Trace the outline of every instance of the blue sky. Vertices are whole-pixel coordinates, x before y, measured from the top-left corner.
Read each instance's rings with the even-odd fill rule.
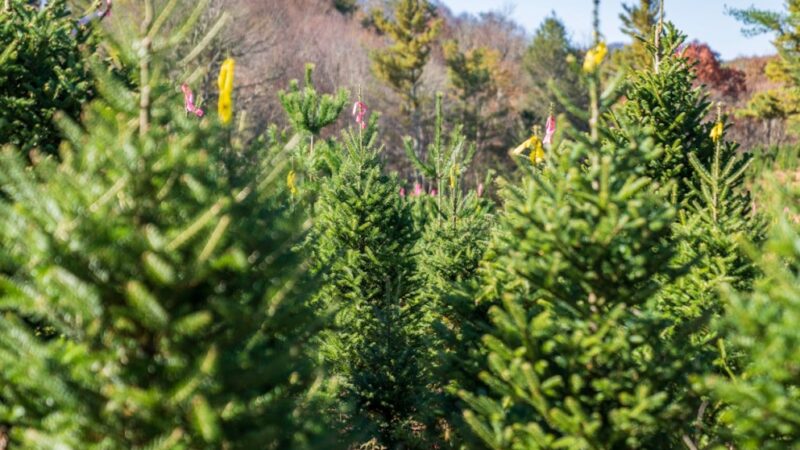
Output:
[[[741,56],[763,55],[773,53],[769,36],[746,37],[741,34],[742,26],[733,18],[726,14],[726,8],[747,8],[754,5],[759,8],[779,11],[784,9],[784,0],[666,0],[666,16],[688,35],[690,40],[697,40],[707,43],[726,60]],[[474,13],[512,8],[512,17],[529,31],[535,30],[545,17],[554,11],[565,23],[577,43],[585,44],[591,41],[591,0],[442,0],[456,14],[464,12]],[[601,4],[601,30],[609,42],[619,42],[626,41],[626,37],[619,31],[620,23],[618,16],[622,9],[622,3],[639,3],[635,0],[603,0]]]

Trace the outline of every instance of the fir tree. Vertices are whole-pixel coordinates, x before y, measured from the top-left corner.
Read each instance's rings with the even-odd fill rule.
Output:
[[[288,91],[279,91],[279,98],[288,117],[290,123],[296,132],[305,132],[317,137],[323,129],[336,121],[344,108],[348,97],[348,91],[340,88],[335,95],[325,94],[321,95],[317,93],[312,77],[314,68],[313,64],[307,64],[305,70],[305,83],[303,88],[301,89],[297,80],[291,80]]]
[[[710,106],[705,93],[693,87],[695,76],[689,63],[676,51],[684,41],[684,36],[667,22],[663,34],[648,48],[652,64],[632,75],[626,91],[627,101],[611,118],[617,126],[615,133],[621,144],[632,141],[623,131],[626,126],[643,124],[653,130],[656,141],[666,149],[662,156],[648,165],[648,174],[663,186],[673,185],[672,198],[680,212],[672,231],[678,250],[670,265],[684,271],[685,275],[674,281],[663,279],[657,309],[671,324],[663,333],[673,345],[684,349],[686,359],[692,359],[699,374],[722,371],[718,364],[720,357],[712,325],[722,314],[725,301],[718,296],[723,285],[733,285],[742,290],[749,289],[757,273],[742,244],[746,241],[758,242],[761,238],[761,222],[750,210],[751,202],[742,184],[749,158],[737,156],[737,146],[723,140],[725,121],[719,113],[717,123],[704,121]],[[701,446],[713,437],[718,409],[704,401],[695,420],[695,429],[682,438]]]
[[[379,444],[393,449],[413,444],[412,421],[417,413],[416,407],[421,402],[427,378],[421,360],[425,352],[413,248],[418,238],[409,207],[398,194],[399,187],[395,179],[383,174],[376,144],[377,116],[373,115],[366,130],[345,132],[340,166],[322,188],[317,206],[317,215],[313,230],[307,241],[313,267],[322,274],[325,284],[315,303],[337,310],[335,329],[321,336],[323,358],[343,384],[343,401],[353,403],[366,422],[361,425],[358,415],[348,418],[350,427],[357,427],[356,433],[374,436]]]
[[[675,249],[668,239],[676,211],[646,176],[647,163],[659,157],[660,148],[646,132],[626,129],[632,139],[625,145],[615,144],[599,119],[601,112],[616,100],[613,87],[599,96],[599,73],[605,47],[600,43],[588,53],[584,64],[592,99],[589,136],[573,132],[573,140],[556,152],[519,187],[509,187],[485,270],[480,301],[494,305],[490,311],[493,328],[483,339],[487,354],[480,377],[485,385],[484,392],[461,392],[469,406],[464,419],[490,449],[678,448],[681,431],[689,427],[695,404],[687,394],[692,361],[684,359],[680,349],[660,339],[667,322],[659,318],[654,305],[663,279],[674,279],[678,272],[669,268]]]
[[[740,244],[744,238],[759,240],[759,221],[751,214],[749,198],[742,185],[747,163],[747,157],[737,157],[737,146],[723,140],[725,120],[720,114],[716,123],[705,121],[710,105],[705,92],[692,86],[695,76],[686,60],[675,52],[684,41],[684,36],[668,22],[658,48],[650,47],[650,57],[658,66],[633,73],[626,90],[627,102],[609,118],[616,124],[615,136],[622,144],[631,141],[622,130],[636,124],[643,124],[653,130],[657,142],[664,147],[663,155],[648,165],[648,175],[664,186],[672,184],[674,191],[673,199],[681,212],[674,231],[682,245],[673,265],[687,268],[690,272],[673,286],[667,287],[662,305],[669,318],[680,325],[697,327],[696,331],[705,336],[709,318],[718,316],[721,310],[717,289],[724,283],[734,284],[740,289],[745,289],[756,275]]]
[[[744,187],[745,175],[750,163],[749,157],[737,155],[737,145],[725,141],[720,134],[714,141],[715,149],[713,158],[708,166],[704,165],[694,153],[689,153],[689,162],[696,175],[689,185],[690,190],[688,203],[675,226],[674,232],[680,239],[681,245],[674,265],[690,267],[688,274],[667,289],[662,308],[677,325],[698,319],[705,315],[718,318],[724,308],[723,300],[719,298],[720,289],[727,285],[741,291],[748,291],[758,274],[751,257],[745,253],[744,243],[759,243],[763,238],[763,225],[761,219],[752,212],[750,195]],[[723,128],[723,120],[720,113],[715,126],[718,130]]]
[[[82,126],[64,117],[60,122],[69,144],[64,145],[60,164],[51,158],[37,161],[30,171],[19,154],[6,149],[0,157],[0,253],[16,269],[0,278],[0,384],[0,423],[9,428],[10,448],[62,449],[179,448],[307,448],[319,443],[327,449],[332,443],[318,442],[320,423],[308,390],[319,378],[307,355],[309,338],[318,328],[316,316],[305,306],[311,285],[301,262],[289,247],[303,234],[302,217],[285,211],[285,157],[279,148],[263,152],[260,165],[244,164],[228,154],[245,151],[231,146],[228,132],[216,120],[187,115],[177,87],[160,76],[170,64],[162,58],[168,47],[159,45],[136,52],[121,48],[117,55],[138,57],[125,63],[140,70],[135,91],[110,78],[101,77],[101,97],[89,105]],[[142,35],[157,36],[169,8],[156,12],[148,1]]]
[[[797,373],[799,331],[797,325],[800,315],[800,252],[797,222],[797,191],[782,185],[774,190],[778,193],[765,204],[772,214],[774,222],[761,254],[757,258],[757,264],[764,277],[756,282],[753,292],[728,290],[725,299],[728,305],[723,330],[726,340],[736,351],[726,359],[727,373],[715,375],[707,381],[717,400],[727,405],[720,418],[729,433],[719,447],[733,447],[745,450],[772,450],[796,448],[800,445],[800,422],[795,412],[800,404],[800,378]]]
[[[440,419],[444,417],[450,427],[460,421],[460,401],[456,395],[458,389],[471,382],[471,376],[476,374],[466,366],[476,327],[471,321],[474,314],[470,297],[467,293],[474,289],[479,265],[488,242],[492,224],[491,203],[483,197],[483,186],[490,183],[489,177],[478,187],[478,191],[470,190],[465,192],[464,175],[470,166],[476,148],[468,145],[458,126],[446,140],[443,134],[442,94],[438,94],[436,102],[436,118],[434,139],[427,152],[427,159],[423,161],[417,158],[410,142],[406,141],[406,153],[420,172],[438,190],[435,197],[422,197],[432,206],[423,226],[423,232],[417,247],[419,277],[421,282],[420,295],[427,317],[437,331],[436,340],[427,362],[434,374],[429,403],[424,407],[430,413],[427,421],[431,429],[442,426]],[[451,443],[460,440],[444,429],[443,438]]]
[[[53,120],[54,114],[59,110],[74,119],[78,118],[82,107],[92,96],[93,80],[83,53],[89,53],[94,49],[86,27],[79,27],[68,11],[65,0],[55,0],[40,11],[39,6],[25,0],[14,0],[7,3],[8,7],[0,9],[0,93],[0,145],[11,144],[24,153],[36,148],[44,154],[56,154],[61,136]]]
[[[421,109],[423,97],[422,86],[422,74],[429,59],[433,43],[440,31],[442,20],[435,18],[435,8],[426,0],[394,0],[393,20],[388,19],[377,9],[373,19],[378,30],[389,37],[393,44],[372,54],[374,76],[387,85],[402,98],[401,109],[404,114],[410,115],[412,128],[418,151],[423,142]]]
[[[297,80],[292,80],[287,91],[280,91],[278,95],[292,129],[292,138],[298,144],[294,147],[297,151],[292,158],[292,172],[295,177],[296,195],[310,206],[314,204],[321,180],[332,172],[338,164],[336,153],[338,148],[334,139],[324,139],[321,135],[322,131],[336,122],[345,106],[349,93],[344,89],[340,89],[334,94],[319,94],[312,80],[314,66],[307,63],[305,71],[305,81],[302,90]]]
[[[690,421],[691,406],[672,386],[676,384],[688,385],[688,371],[677,349],[661,341],[660,334],[666,324],[654,316],[652,303],[659,289],[657,278],[676,276],[667,268],[674,252],[666,241],[675,210],[648,187],[649,181],[641,172],[642,160],[638,153],[654,157],[653,140],[641,140],[638,148],[607,147],[600,150],[596,143],[578,142],[557,160],[556,166],[508,194],[505,210],[500,218],[496,256],[486,272],[484,301],[501,304],[490,311],[494,330],[483,339],[489,353],[480,379],[489,387],[490,395],[463,394],[471,409],[465,416],[472,428],[491,448],[664,448],[678,442],[672,434]],[[579,169],[579,161],[586,161],[586,169]]]
[[[702,89],[693,87],[695,76],[686,60],[676,53],[686,38],[672,24],[667,23],[658,48],[650,47],[650,63],[660,59],[658,70],[646,69],[634,72],[627,81],[625,95],[628,100],[617,110],[610,113],[609,121],[615,125],[614,135],[621,146],[633,139],[625,134],[625,130],[640,124],[650,128],[658,144],[664,148],[663,154],[658,158],[649,162],[648,176],[665,186],[675,179],[674,188],[677,194],[676,201],[682,203],[690,190],[689,183],[696,183],[697,175],[689,162],[689,154],[693,153],[703,167],[710,167],[715,153],[715,146],[710,134],[714,124],[705,120],[711,106],[706,93]]]

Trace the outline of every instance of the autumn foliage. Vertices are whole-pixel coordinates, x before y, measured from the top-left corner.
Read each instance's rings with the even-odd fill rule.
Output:
[[[735,100],[747,92],[747,87],[744,73],[734,68],[724,66],[719,59],[719,55],[712,50],[708,44],[702,43],[695,41],[686,46],[684,50],[684,57],[694,64],[694,70],[697,76],[697,81],[705,85],[709,88],[718,93],[723,97]]]

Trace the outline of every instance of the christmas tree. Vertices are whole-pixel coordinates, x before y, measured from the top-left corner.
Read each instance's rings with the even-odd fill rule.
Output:
[[[676,212],[646,173],[648,164],[660,157],[662,150],[644,129],[625,128],[630,140],[625,146],[614,143],[600,116],[615,100],[613,85],[600,96],[600,67],[607,51],[601,41],[587,53],[583,66],[591,99],[589,135],[572,131],[572,140],[550,154],[543,166],[537,166],[520,187],[508,189],[484,275],[482,301],[495,305],[489,310],[493,327],[483,340],[487,354],[480,377],[486,388],[460,394],[470,407],[463,413],[472,431],[491,449],[525,448],[677,448],[699,402],[687,393],[692,362],[683,358],[680,349],[660,337],[668,322],[660,318],[655,305],[663,280],[672,280],[679,274],[669,266],[676,250],[669,240]]]
[[[469,363],[469,352],[479,335],[473,322],[476,313],[470,295],[478,278],[478,268],[489,240],[492,225],[491,204],[484,196],[485,186],[490,185],[490,176],[474,190],[465,190],[464,175],[469,169],[476,148],[468,144],[459,127],[453,130],[447,140],[443,134],[442,95],[437,95],[434,138],[426,153],[427,157],[424,161],[416,157],[410,140],[406,140],[406,153],[420,172],[437,191],[437,195],[417,197],[413,201],[426,201],[430,206],[429,213],[422,225],[423,231],[416,248],[421,286],[419,295],[428,321],[432,323],[437,332],[435,344],[429,353],[427,362],[435,377],[431,390],[431,400],[424,408],[429,412],[428,425],[431,429],[441,426],[440,418],[445,417],[449,427],[460,420],[460,401],[455,392],[465,384],[471,384],[471,378],[477,373]],[[456,437],[444,430],[445,441],[453,441]]]
[[[740,291],[748,291],[759,272],[744,247],[748,244],[759,244],[763,239],[763,222],[752,210],[752,201],[744,185],[744,178],[750,162],[749,158],[738,156],[736,145],[723,139],[724,121],[719,112],[712,139],[715,146],[715,152],[709,166],[705,166],[693,152],[689,154],[689,162],[696,174],[687,186],[691,189],[686,206],[674,228],[674,232],[681,243],[674,265],[690,268],[688,274],[666,289],[662,307],[669,317],[678,324],[706,317],[701,323],[707,324],[709,318],[718,318],[722,311],[724,302],[719,295],[721,287],[728,285]]]
[[[71,16],[65,0],[55,0],[44,6],[33,5],[27,0],[7,1],[5,7],[0,9],[0,86],[0,145],[10,144],[25,152],[35,149],[45,154],[56,154],[61,136],[53,120],[55,112],[61,112],[75,119],[79,116],[83,104],[92,97],[93,81],[84,53],[90,53],[95,49],[91,37],[91,28],[79,25],[78,21]]]
[[[765,205],[774,220],[769,236],[757,261],[758,268],[765,276],[757,281],[752,292],[728,290],[726,297],[728,307],[722,330],[726,340],[735,351],[725,359],[728,372],[713,376],[707,381],[715,400],[727,405],[719,417],[727,432],[722,435],[720,445],[748,450],[771,450],[795,448],[800,444],[800,422],[794,412],[800,403],[796,365],[798,358],[798,322],[800,293],[798,275],[800,271],[799,236],[797,222],[797,192],[795,187],[776,186],[773,195]]]
[[[313,230],[307,241],[312,266],[320,275],[326,284],[314,303],[337,311],[334,329],[321,336],[322,357],[342,386],[341,401],[352,404],[360,414],[348,418],[349,427],[358,427],[354,431],[368,439],[372,437],[381,445],[391,448],[414,443],[412,424],[425,391],[427,377],[421,360],[425,353],[424,328],[417,290],[416,266],[413,251],[418,235],[413,222],[409,206],[400,196],[397,180],[382,173],[376,134],[377,116],[371,115],[368,126],[344,133],[340,167],[322,186]]]
[[[614,135],[621,146],[630,141],[631,137],[625,135],[625,130],[638,124],[649,127],[659,145],[664,148],[662,155],[648,164],[648,175],[664,186],[675,180],[673,187],[677,194],[676,200],[679,204],[686,199],[691,183],[696,182],[698,175],[689,162],[689,155],[693,154],[705,168],[711,165],[715,152],[715,145],[710,133],[715,123],[704,120],[712,107],[706,93],[692,85],[696,77],[687,61],[680,55],[679,50],[686,37],[671,24],[666,23],[657,48],[651,44],[649,53],[651,65],[633,73],[628,79],[625,94],[628,101],[618,109],[610,113],[609,121],[616,126]],[[658,62],[657,69],[651,68],[654,62]]]
[[[227,123],[232,119],[233,61],[227,61],[220,82],[220,114],[203,116],[186,85],[181,99],[178,86],[163,76],[172,64],[163,57],[174,37],[158,34],[171,6],[156,11],[147,1],[139,51],[118,48],[127,66],[139,68],[134,89],[103,76],[102,96],[88,106],[81,125],[63,115],[59,122],[68,140],[61,148],[60,163],[51,158],[37,160],[30,171],[19,154],[6,148],[0,158],[0,253],[11,270],[0,278],[0,360],[3,366],[0,420],[7,428],[11,447],[44,449],[195,448],[303,448],[334,445],[325,441],[312,390],[321,377],[310,361],[310,339],[322,323],[307,305],[314,283],[290,246],[304,235],[303,218],[286,210],[284,179],[287,169],[283,147],[235,148]],[[235,154],[257,152],[259,164],[245,164]],[[110,37],[103,42],[113,46],[122,41]]]
[[[306,64],[304,85],[301,90],[298,80],[292,80],[287,91],[280,91],[278,95],[291,127],[292,134],[290,139],[293,143],[296,150],[291,159],[291,171],[289,176],[292,186],[292,192],[295,199],[304,202],[312,212],[316,197],[320,189],[319,183],[324,182],[339,165],[339,148],[335,139],[326,139],[321,136],[322,131],[337,121],[348,99],[348,91],[340,88],[335,94],[319,94],[313,82],[313,64]],[[271,131],[277,135],[276,130]]]

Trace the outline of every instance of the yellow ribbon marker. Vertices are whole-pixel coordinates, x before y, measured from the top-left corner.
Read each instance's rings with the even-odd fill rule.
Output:
[[[534,135],[527,141],[528,147],[530,150],[529,159],[530,157],[531,162],[535,164],[539,162],[544,161],[545,155],[542,141],[539,137]]]
[[[233,102],[232,98],[234,78],[235,62],[233,58],[227,58],[223,63],[220,69],[218,80],[219,95],[218,108],[218,112],[220,119],[223,124],[229,124],[233,116]]]
[[[290,170],[287,176],[286,182],[291,194],[293,195],[297,194],[298,191],[296,185],[296,173],[294,170]]]
[[[608,48],[604,42],[599,42],[595,47],[587,51],[583,65],[583,71],[586,73],[593,73],[597,70],[604,60],[608,53]]]
[[[530,150],[529,159],[535,164],[544,161],[545,155],[542,140],[535,134],[512,151],[512,154],[517,155],[521,155],[526,149]]]
[[[724,131],[724,126],[722,122],[721,121],[717,121],[715,125],[712,129],[710,134],[711,140],[715,143],[719,142],[723,135]]]

